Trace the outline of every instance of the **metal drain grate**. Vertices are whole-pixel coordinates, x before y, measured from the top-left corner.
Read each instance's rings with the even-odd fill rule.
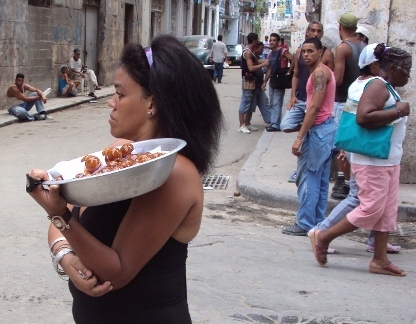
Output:
[[[226,189],[227,186],[230,178],[230,176],[224,175],[210,175],[208,176],[204,176],[202,179],[204,189]]]

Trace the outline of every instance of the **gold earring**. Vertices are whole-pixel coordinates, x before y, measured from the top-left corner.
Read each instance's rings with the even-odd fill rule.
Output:
[[[150,111],[147,112],[148,117],[150,117],[154,114]]]

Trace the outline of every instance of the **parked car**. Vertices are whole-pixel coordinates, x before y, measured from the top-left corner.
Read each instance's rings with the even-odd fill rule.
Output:
[[[241,59],[243,48],[243,46],[239,44],[237,45],[226,45],[227,49],[227,63],[231,66],[240,66],[241,68]]]
[[[191,35],[187,36],[179,37],[179,41],[183,43],[201,62],[209,73],[213,80],[213,76],[214,66],[210,59],[210,53],[214,43],[214,37],[206,35]]]

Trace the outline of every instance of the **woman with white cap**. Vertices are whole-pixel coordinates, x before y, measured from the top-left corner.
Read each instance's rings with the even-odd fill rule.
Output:
[[[407,273],[390,262],[387,257],[387,244],[389,232],[396,229],[400,167],[400,162],[402,155],[402,143],[405,136],[407,116],[410,112],[409,102],[395,101],[399,96],[394,89],[389,90],[387,86],[398,87],[404,86],[408,81],[412,64],[412,57],[408,52],[394,47],[387,47],[383,44],[370,44],[362,52],[359,59],[359,64],[362,75],[350,86],[348,95],[351,107],[356,103],[356,120],[359,125],[365,128],[374,129],[394,122],[394,129],[391,138],[391,148],[387,159],[379,159],[355,153],[351,155],[352,169],[359,187],[358,197],[361,204],[339,222],[327,230],[317,230],[309,234],[316,259],[321,266],[327,263],[327,249],[330,242],[339,236],[351,232],[360,227],[375,232],[375,241],[374,254],[369,266],[369,271],[373,273],[405,277]],[[385,109],[393,106],[396,109]]]

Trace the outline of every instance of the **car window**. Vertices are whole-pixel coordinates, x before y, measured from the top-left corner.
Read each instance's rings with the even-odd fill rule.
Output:
[[[242,46],[240,45],[226,45],[227,49],[227,51],[232,52],[242,52]]]
[[[200,48],[204,49],[208,48],[206,40],[200,39],[198,40],[187,40],[183,41],[183,44],[188,48]]]

